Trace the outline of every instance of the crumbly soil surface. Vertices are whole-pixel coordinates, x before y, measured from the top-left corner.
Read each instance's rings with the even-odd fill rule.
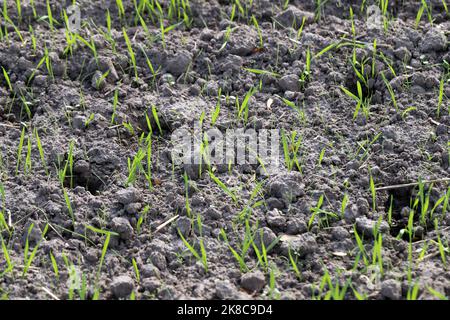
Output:
[[[386,26],[368,23],[367,9],[373,2],[327,0],[318,9],[315,1],[270,1],[266,0],[240,1],[233,12],[233,0],[189,1],[190,8],[169,16],[170,1],[160,0],[163,18],[142,10],[143,27],[132,1],[123,1],[123,15],[114,1],[78,1],[82,26],[74,33],[67,33],[63,17],[64,2],[49,0],[53,21],[51,25],[46,1],[22,1],[19,15],[16,1],[4,0],[2,4],[0,55],[0,214],[0,297],[7,299],[309,299],[313,298],[372,299],[434,299],[450,295],[449,257],[450,218],[448,214],[449,134],[450,61],[449,40],[450,21],[442,0],[432,0],[416,26],[421,1],[388,1]],[[203,168],[173,165],[171,135],[178,128],[191,129],[197,121],[210,128],[217,104],[221,107],[214,128],[278,129],[285,132],[288,159],[298,159],[266,175],[261,165],[212,166]],[[247,117],[238,114],[236,105],[253,88],[257,88],[249,100]],[[421,186],[413,185],[383,189],[377,188],[425,181]],[[107,31],[107,7],[112,25]]]

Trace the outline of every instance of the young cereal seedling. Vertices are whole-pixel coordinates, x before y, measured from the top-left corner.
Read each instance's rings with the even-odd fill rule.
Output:
[[[259,39],[259,48],[263,48],[264,46],[263,38],[261,29],[260,28],[257,20],[253,14],[251,19],[253,24],[257,31]]]
[[[136,81],[138,78],[137,68],[135,55],[133,50],[131,42],[126,32],[126,30],[124,26],[122,29],[123,35],[127,46],[128,54],[129,52],[129,57],[131,60],[135,76]]]
[[[211,126],[214,126],[219,116],[221,107],[221,94],[222,90],[220,87],[218,90],[217,101],[216,105],[211,117]]]
[[[368,110],[369,102],[368,98],[364,98],[363,95],[361,83],[357,80],[357,88],[358,96],[355,95],[347,89],[342,86],[340,88],[346,95],[352,99],[357,102],[354,113],[353,114],[353,119],[354,121],[357,117],[361,108],[366,118],[368,118],[369,114],[369,108]]]
[[[300,174],[302,171],[301,165],[298,159],[298,155],[300,147],[302,143],[302,136],[297,136],[297,131],[291,132],[291,136],[288,138],[283,130],[281,133],[283,151],[284,153],[285,164],[288,171],[292,171],[295,165]]]
[[[132,263],[135,275],[136,280],[139,284],[140,280],[140,274],[138,266],[136,261],[135,258],[132,258]]]
[[[295,258],[295,261],[292,255],[292,253],[290,247],[288,251],[289,259],[290,263],[295,274],[298,280],[301,281],[302,279],[302,275],[299,269]]]
[[[185,245],[187,248],[196,259],[201,262],[204,268],[205,272],[208,272],[208,265],[206,252],[203,241],[202,236],[202,224],[201,219],[199,214],[197,217],[197,222],[200,235],[199,243],[200,249],[200,253],[186,240],[180,230],[178,228],[178,233],[182,241]]]
[[[212,171],[210,171],[208,172],[211,178],[219,187],[221,189],[232,199],[234,203],[238,203],[238,199],[234,191],[233,191],[226,186],[220,179],[216,177]]]
[[[246,94],[241,104],[240,103],[238,97],[236,100],[236,106],[238,111],[237,115],[238,119],[242,119],[246,125],[248,118],[249,102],[251,97],[257,92],[256,88],[252,87]]]
[[[33,222],[29,227],[28,231],[25,244],[24,253],[24,266],[22,274],[22,277],[25,277],[34,259],[40,244],[44,238],[48,230],[49,225],[47,223],[41,235],[40,239],[37,243],[33,249],[29,254],[29,237],[32,230],[34,226]]]
[[[157,111],[157,109],[155,105],[154,106],[153,104],[151,109],[153,118],[154,119],[160,133],[162,135],[163,133],[159,118]]]
[[[140,234],[142,227],[142,225],[144,222],[150,209],[150,206],[148,205],[146,205],[142,212],[139,216],[136,227],[137,234]]]
[[[117,108],[119,102],[118,99],[119,91],[117,88],[114,92],[113,104],[112,113],[110,124],[110,125],[114,125],[115,124],[115,120]]]
[[[437,116],[439,119],[440,115],[440,111],[443,103],[444,91],[445,77],[445,73],[441,78],[439,88],[438,102],[437,109]]]
[[[308,230],[311,230],[311,228],[317,216],[319,217],[319,227],[325,226],[329,226],[328,218],[330,217],[334,219],[338,219],[339,217],[338,215],[332,212],[321,209],[322,205],[323,205],[324,197],[325,196],[321,195],[318,200],[316,206],[310,209],[312,213],[312,214],[308,222]]]
[[[18,174],[21,161],[22,154],[25,137],[25,127],[22,128],[22,129],[17,152],[17,162],[16,166],[15,175],[17,175]]]

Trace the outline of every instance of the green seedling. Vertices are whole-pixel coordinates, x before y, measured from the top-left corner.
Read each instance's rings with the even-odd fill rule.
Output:
[[[139,172],[143,171],[142,165],[142,161],[145,159],[146,155],[146,150],[143,148],[139,148],[137,152],[132,161],[129,157],[128,160],[128,177],[126,183],[127,186],[133,184],[137,179]]]
[[[12,261],[7,247],[2,236],[0,236],[1,243],[2,247],[3,257],[5,259],[7,266],[7,270],[12,270],[14,266],[14,265]]]
[[[136,280],[139,284],[140,280],[140,274],[138,266],[136,261],[135,258],[132,258],[132,263],[135,275]]]
[[[352,99],[357,102],[354,113],[353,114],[353,120],[355,120],[356,119],[358,115],[361,108],[366,118],[368,118],[369,114],[369,102],[368,98],[364,98],[363,95],[361,83],[357,80],[357,88],[358,96],[355,95],[347,89],[342,86],[340,88],[346,95]]]
[[[211,126],[214,126],[219,116],[221,107],[221,94],[222,90],[220,87],[218,90],[217,101],[216,105],[211,117]]]
[[[238,97],[236,100],[236,106],[238,111],[237,115],[238,119],[243,119],[244,123],[247,123],[248,119],[249,102],[251,97],[257,92],[256,88],[251,88],[246,94],[241,104],[240,103]]]
[[[299,150],[302,143],[302,136],[298,135],[297,131],[292,131],[290,137],[288,138],[283,129],[281,133],[283,151],[284,153],[285,165],[288,171],[292,171],[295,166],[299,172],[303,172],[302,171],[301,165],[298,159]]]
[[[118,100],[119,96],[119,91],[117,88],[114,92],[113,104],[112,113],[110,124],[110,125],[114,125],[115,124],[115,120],[117,108],[119,102]]]
[[[180,230],[178,228],[178,233],[182,241],[187,248],[196,259],[201,262],[205,270],[205,272],[208,272],[208,266],[206,252],[202,239],[199,240],[200,252],[200,253],[186,240]],[[201,228],[201,220],[199,215],[197,219],[200,232],[200,234],[202,233]]]
[[[322,164],[322,162],[326,151],[326,147],[322,148],[322,149],[319,155],[318,164],[320,167]]]
[[[129,58],[131,59],[136,81],[138,78],[138,76],[137,67],[135,55],[133,50],[131,42],[126,32],[125,26],[124,28],[123,26],[122,30],[124,38],[126,43],[129,56]]]
[[[137,234],[141,234],[140,233],[142,229],[142,225],[146,219],[148,213],[150,209],[150,206],[148,205],[146,205],[143,210],[140,214],[137,222],[136,227]]]
[[[271,76],[277,78],[279,78],[281,75],[277,73],[270,71],[258,69],[247,68],[243,68],[244,70],[257,75],[264,75]]]
[[[219,187],[219,188],[223,190],[233,201],[235,203],[239,202],[238,201],[238,199],[235,193],[235,192],[230,189],[217,177],[216,177],[212,171],[208,171],[209,175],[215,184],[216,183]]]
[[[399,111],[396,99],[395,94],[392,87],[389,82],[386,78],[383,72],[381,72],[381,75],[384,82],[389,92],[393,105],[397,112]]]
[[[45,226],[40,239],[37,243],[33,249],[29,254],[29,237],[32,230],[34,226],[33,222],[29,227],[28,231],[25,244],[24,253],[24,266],[22,274],[22,277],[25,277],[34,259],[40,244],[44,238],[48,230],[49,225],[47,223],[46,226]]]
[[[439,119],[440,115],[440,111],[443,103],[444,92],[445,76],[444,74],[441,78],[439,88],[438,104],[437,107],[437,116]]]
[[[22,129],[17,152],[17,162],[16,166],[15,175],[17,175],[18,174],[22,156],[23,148],[25,137],[26,128],[24,126]]]
[[[56,259],[51,251],[49,254],[51,263],[55,276],[59,281],[59,276],[60,274],[58,266]]]
[[[264,43],[261,29],[260,28],[257,20],[253,14],[251,19],[253,24],[257,31],[259,40],[259,48],[263,48],[264,47]]]
[[[159,117],[158,115],[156,106],[153,105],[151,111],[152,111],[152,115],[155,122],[161,135],[163,134],[162,128],[160,122]]]
[[[339,217],[338,215],[332,212],[321,209],[322,205],[323,205],[324,197],[325,196],[321,195],[318,200],[316,206],[310,209],[312,213],[312,214],[308,222],[308,229],[311,230],[311,228],[317,216],[318,218],[319,216],[319,227],[325,226],[329,226],[329,223],[328,218],[338,219]]]
[[[302,275],[299,269],[295,258],[295,261],[292,254],[290,247],[288,253],[290,263],[295,274],[298,280],[301,281],[302,279]]]

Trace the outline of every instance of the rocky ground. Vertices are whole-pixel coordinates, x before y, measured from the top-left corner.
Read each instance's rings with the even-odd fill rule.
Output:
[[[392,1],[314,1],[224,0],[158,1],[130,1],[77,1],[82,24],[75,31],[67,26],[72,13],[62,1],[0,1],[2,10],[0,40],[0,155],[0,297],[7,299],[360,299],[438,299],[450,296],[449,256],[450,218],[448,212],[450,59],[449,40],[450,21],[445,1]],[[285,133],[287,149],[281,167],[267,175],[261,165],[211,166],[199,172],[198,167],[173,165],[171,135],[178,128],[190,129],[199,120],[204,127],[278,129]],[[249,91],[247,118],[237,112],[236,99],[242,106]]]

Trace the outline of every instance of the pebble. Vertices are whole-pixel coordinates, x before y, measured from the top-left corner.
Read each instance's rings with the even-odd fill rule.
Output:
[[[281,239],[282,243],[280,247],[281,253],[285,256],[289,256],[289,249],[291,252],[291,254],[295,254],[299,256],[299,257],[303,257],[314,252],[318,250],[318,245],[316,241],[314,236],[310,233],[306,233],[296,236],[290,236],[285,239]]]
[[[299,91],[300,87],[299,82],[299,78],[298,76],[293,74],[289,74],[284,76],[279,79],[278,84],[280,88],[284,91],[290,91],[295,92]]]
[[[132,238],[134,230],[133,229],[128,219],[121,217],[116,217],[112,219],[111,227],[113,231],[118,233],[121,239],[127,240]]]
[[[443,31],[433,28],[427,32],[420,43],[419,47],[421,52],[425,53],[437,51],[445,51],[447,47],[447,38],[444,33]]]
[[[104,77],[102,72],[98,70],[94,72],[94,73],[91,80],[91,87],[97,90],[102,90],[106,85],[105,77]]]
[[[116,198],[118,202],[124,205],[137,202],[138,198],[138,190],[133,187],[129,187],[131,188],[123,189],[119,190],[116,194]]]
[[[378,222],[379,221],[372,220],[365,217],[358,217],[356,220],[356,228],[359,233],[364,234],[365,237],[373,237],[373,231],[376,226]],[[378,231],[381,233],[385,233],[389,231],[389,226],[387,222],[382,220],[378,227]]]
[[[186,71],[192,60],[192,56],[190,52],[183,50],[182,50],[169,60],[167,66],[167,71],[176,77],[180,76],[182,74]]]
[[[177,228],[180,232],[185,238],[188,237],[191,231],[192,225],[191,219],[187,217],[180,217],[177,221]],[[178,231],[177,232],[178,234]]]
[[[241,280],[241,287],[250,292],[259,292],[264,288],[265,284],[265,277],[263,273],[259,271],[255,271],[257,272],[252,272],[242,275]]]
[[[389,279],[384,281],[381,283],[381,295],[386,298],[393,300],[397,300],[401,299],[401,286],[399,282],[393,279]]]
[[[160,273],[157,267],[156,267],[152,264],[146,264],[141,268],[140,273],[143,278],[157,277],[158,278],[160,277]]]
[[[167,262],[165,257],[162,253],[158,252],[153,252],[152,254],[151,252],[150,258],[151,262],[160,270],[162,271],[166,269],[167,267]]]
[[[275,20],[281,24],[283,26],[287,28],[291,27],[298,28],[301,26],[304,17],[306,17],[306,21],[311,23],[314,19],[314,15],[311,13],[302,11],[296,7],[292,6],[289,6],[286,10],[282,12],[275,16]]]
[[[134,288],[134,283],[131,277],[130,277],[126,275],[122,275],[117,277],[113,279],[110,286],[113,294],[116,298],[125,298],[129,296],[132,292]]]

